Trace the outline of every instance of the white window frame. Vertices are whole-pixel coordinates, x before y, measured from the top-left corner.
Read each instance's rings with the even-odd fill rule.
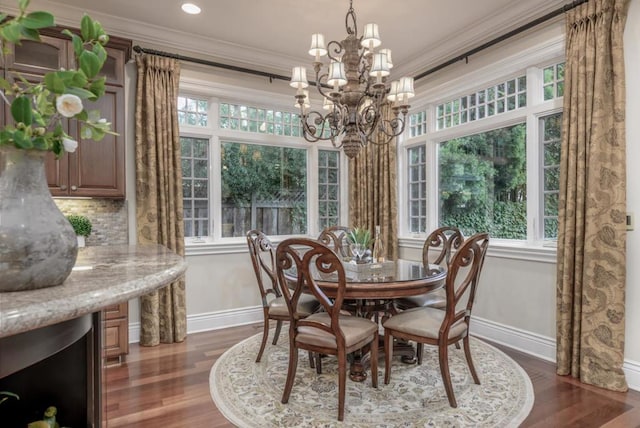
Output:
[[[420,249],[428,233],[438,227],[438,201],[432,196],[427,196],[427,233],[413,233],[409,230],[407,169],[408,161],[408,149],[417,145],[425,145],[427,162],[427,195],[438,195],[437,147],[439,143],[455,138],[465,136],[522,123],[526,124],[527,139],[526,143],[527,193],[527,240],[492,239],[490,254],[500,257],[549,262],[555,262],[555,248],[551,248],[549,241],[545,242],[539,224],[543,206],[540,177],[540,157],[539,118],[562,111],[562,98],[543,101],[543,68],[564,61],[563,37],[557,37],[542,46],[538,46],[531,52],[525,51],[497,63],[452,79],[446,83],[418,94],[412,101],[412,111],[427,110],[427,133],[411,139],[407,130],[399,139],[398,150],[399,168],[398,181],[400,246]],[[436,106],[445,102],[518,76],[525,72],[527,80],[527,106],[489,117],[437,131],[436,122]]]
[[[262,107],[295,113],[293,96],[288,94],[278,94],[231,85],[221,84],[189,78],[181,78],[179,95],[208,100],[208,118],[206,127],[180,125],[180,136],[210,139],[209,189],[209,236],[203,237],[199,240],[194,237],[185,237],[185,255],[225,254],[246,252],[246,237],[222,237],[221,216],[221,199],[222,195],[221,176],[221,142],[226,141],[254,144],[299,148],[307,150],[307,237],[317,237],[320,232],[318,225],[318,150],[336,150],[330,142],[309,143],[301,137],[283,136],[219,128],[219,103],[239,104]],[[348,158],[341,152],[340,157],[340,224],[348,224]],[[276,243],[288,237],[284,235],[270,237]]]

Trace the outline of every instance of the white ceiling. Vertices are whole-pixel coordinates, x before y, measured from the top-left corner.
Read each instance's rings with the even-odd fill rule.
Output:
[[[87,12],[102,23],[109,33],[130,38],[137,44],[167,51],[209,58],[220,61],[288,74],[292,65],[312,63],[308,52],[311,33],[324,32],[326,40],[341,40],[346,36],[345,17],[349,4],[347,0],[191,0],[202,8],[201,15],[187,15],[180,10],[181,0],[32,0],[29,10],[46,10],[54,12],[59,23],[77,27],[82,13]],[[378,22],[383,46],[392,49],[394,62],[403,74],[415,74],[560,7],[568,1],[561,0],[353,0],[359,32],[367,22]],[[0,0],[3,11],[15,11],[16,0]]]

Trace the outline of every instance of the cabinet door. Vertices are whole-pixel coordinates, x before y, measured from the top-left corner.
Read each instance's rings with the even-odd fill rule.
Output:
[[[105,357],[108,359],[115,357],[121,357],[128,353],[128,323],[127,319],[114,319],[110,320],[105,320],[104,341],[104,347],[103,349]]]
[[[23,40],[20,45],[12,45],[13,48],[7,57],[7,68],[13,70],[26,73],[42,75],[48,72],[68,67],[68,53],[69,43],[67,40],[44,36],[41,37],[42,42]]]
[[[125,303],[118,304],[111,306],[107,307],[103,310],[103,314],[105,319],[126,318],[128,317],[128,302],[123,302]]]
[[[106,47],[107,54],[107,58],[101,72],[106,78],[106,83],[109,85],[124,86],[125,55],[124,51]]]
[[[100,110],[101,116],[112,124],[112,130],[120,135],[106,135],[100,142],[80,138],[80,124],[72,120],[70,134],[79,144],[75,153],[69,153],[69,196],[105,197],[120,198],[125,196],[125,178],[124,113],[122,106],[124,105],[124,88],[107,86],[105,95],[95,102],[84,101],[85,109],[90,110]]]

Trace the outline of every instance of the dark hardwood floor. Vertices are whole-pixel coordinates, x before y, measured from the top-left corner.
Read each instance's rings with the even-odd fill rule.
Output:
[[[218,357],[229,348],[243,339],[261,332],[261,325],[251,325],[189,335],[184,343],[147,348],[132,344],[126,363],[106,370],[106,424],[107,428],[126,427],[144,428],[233,427],[216,408],[210,397],[208,381],[211,367]],[[555,375],[555,365],[510,349],[498,346],[520,364],[531,378],[535,392],[535,404],[529,416],[521,426],[538,428],[557,427],[607,427],[640,427],[640,393],[633,391],[626,393],[615,393],[582,384],[568,377],[563,377]]]

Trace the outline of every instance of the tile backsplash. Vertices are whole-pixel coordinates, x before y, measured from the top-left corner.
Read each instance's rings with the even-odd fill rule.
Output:
[[[127,204],[125,200],[97,199],[64,199],[54,198],[54,200],[64,215],[74,214],[87,216],[92,223],[92,232],[86,239],[86,245],[91,246],[128,244]]]

